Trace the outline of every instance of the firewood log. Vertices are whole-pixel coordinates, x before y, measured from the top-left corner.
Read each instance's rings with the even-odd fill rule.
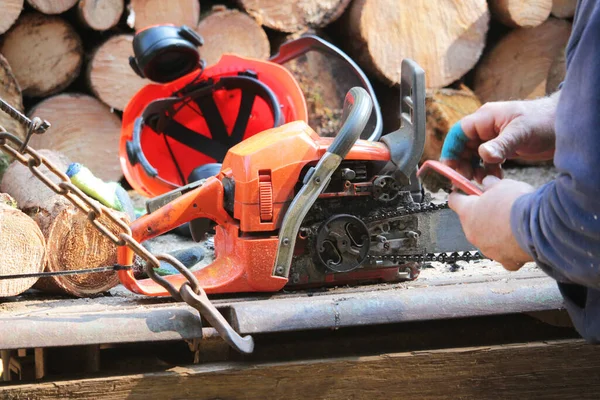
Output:
[[[28,112],[31,117],[36,116],[49,121],[52,125],[46,133],[33,136],[30,143],[34,148],[50,149],[60,152],[73,161],[82,163],[101,179],[113,181],[118,181],[122,175],[119,162],[118,149],[120,134],[120,120],[107,106],[91,96],[71,93],[64,93],[45,99]]]
[[[150,82],[139,77],[131,68],[128,61],[129,57],[133,55],[133,49],[132,47],[133,35],[129,34],[120,34],[111,37],[97,48],[94,52],[87,67],[87,79],[92,92],[107,105],[118,110],[123,110],[131,98],[144,86]]]
[[[204,39],[204,43],[200,50],[202,58],[206,61],[207,65],[211,65],[217,62],[224,53],[228,53],[246,57],[261,59],[267,59],[270,54],[270,46],[268,37],[262,27],[252,18],[246,14],[237,10],[228,9],[223,6],[215,6],[207,15],[203,17],[196,30]]]
[[[28,168],[14,161],[5,173],[0,190],[10,194],[14,197],[22,211],[29,215],[38,224],[45,239],[47,252],[45,271],[58,271],[109,266],[117,262],[117,246],[91,225],[86,215],[62,196],[55,194],[35,177]],[[79,297],[88,297],[108,290],[118,284],[118,277],[115,272],[103,272],[99,273],[48,277],[40,278],[34,287],[47,291],[63,293]],[[63,154],[43,149],[38,152],[65,172],[70,162]],[[56,183],[60,181],[44,167],[40,167],[42,173]],[[118,228],[113,223],[109,224],[113,233],[118,233]],[[124,221],[128,222],[126,214],[117,213]],[[108,221],[104,215],[100,221]]]
[[[19,85],[7,60],[0,54],[0,97],[20,111],[23,112],[23,104],[21,92]],[[25,128],[11,117],[2,111],[0,111],[0,126],[4,127],[8,132],[12,133],[21,138],[25,138]]]
[[[317,28],[324,27],[338,19],[342,14],[350,2],[350,0],[332,0],[328,1],[314,0],[305,0],[301,1],[293,0],[238,0],[238,4],[249,14],[257,20],[260,24],[272,29],[279,31],[291,33],[301,30],[308,27],[313,28]]]
[[[505,25],[510,27],[517,28],[521,27],[528,28],[538,26],[548,19],[553,5],[553,0],[531,0],[525,1],[503,0],[489,0],[489,5],[492,16]]]
[[[13,198],[4,193],[0,193],[0,255],[0,275],[10,275],[32,273],[39,273],[43,271],[46,259],[46,253],[45,240],[40,229],[34,220],[18,209]],[[27,290],[37,282],[38,277],[0,280],[0,298],[17,295]]]
[[[33,12],[21,16],[15,25],[4,35],[4,39],[0,47],[0,52],[7,59],[20,86],[24,96],[44,97],[59,92],[65,88],[76,79],[79,74],[83,58],[83,49],[80,37],[70,24],[58,16],[49,16]]]
[[[577,3],[577,0],[553,0],[552,8],[551,12],[554,17],[561,18],[570,18],[574,16]]]
[[[571,25],[568,21],[549,18],[546,22],[536,28],[522,28],[511,31],[496,44],[482,59],[475,71],[474,82],[474,91],[482,102],[524,99],[531,99],[545,95],[548,75],[550,66],[566,45],[571,31]]]
[[[451,127],[462,118],[476,111],[481,105],[480,101],[474,93],[463,84],[459,89],[452,89],[448,88],[431,90],[427,92],[426,99],[426,139],[424,152],[421,159],[421,163],[427,160],[438,160],[440,156],[445,137]]]
[[[27,4],[28,3],[36,10],[45,14],[60,14],[70,9],[76,4],[78,0],[27,0]]]
[[[2,8],[2,12],[0,15],[0,34],[4,33],[14,24],[21,13],[24,4],[24,0],[5,0],[1,2]]]
[[[196,28],[199,22],[200,10],[200,0],[171,0],[167,1],[161,0],[131,0],[130,5],[132,25],[137,31],[148,26],[159,24],[169,23],[177,25],[186,25],[192,28]]]
[[[105,0],[101,1],[93,0],[79,0],[78,7],[78,17],[83,24],[89,28],[99,31],[105,31],[115,26],[119,21],[124,10],[124,0]]]
[[[434,2],[427,0],[406,1],[388,0],[356,0],[351,4],[343,25],[349,29],[348,45],[355,60],[369,69],[376,76],[389,85],[400,83],[401,63],[404,58],[412,58],[425,70],[427,88],[444,87],[460,78],[474,66],[482,54],[489,25],[489,12],[486,0],[451,0],[443,2]]]

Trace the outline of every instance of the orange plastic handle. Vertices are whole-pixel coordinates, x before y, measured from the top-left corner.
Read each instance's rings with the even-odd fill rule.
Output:
[[[427,160],[417,172],[417,176],[421,176],[427,172],[434,172],[439,174],[450,180],[453,185],[468,195],[475,195],[479,196],[483,194],[483,192],[469,180],[458,172],[441,162],[433,160]]]
[[[221,225],[228,226],[236,226],[235,221],[228,215],[223,206],[223,187],[221,181],[214,177],[209,177],[202,186],[187,193],[152,213],[141,217],[131,224],[132,236],[140,243],[157,236],[195,218],[209,218]],[[151,279],[136,280],[131,270],[119,271],[119,277],[122,284],[132,292],[152,296],[168,296],[169,292]],[[123,265],[132,265],[134,252],[124,245],[118,248],[118,264]],[[172,275],[165,278],[178,288],[187,280],[181,275]],[[199,201],[202,200],[211,199],[211,201]]]

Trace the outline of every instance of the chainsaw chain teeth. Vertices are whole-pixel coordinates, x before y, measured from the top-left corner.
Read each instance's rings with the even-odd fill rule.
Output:
[[[367,255],[366,263],[375,263],[379,261],[402,262],[407,263],[414,262],[418,263],[429,262],[456,263],[458,261],[467,261],[486,259],[479,251],[463,251],[465,252],[441,253],[430,253],[409,255],[403,254]],[[446,202],[440,204],[430,203],[422,203],[393,211],[379,211],[361,220],[366,224],[389,222],[387,220],[414,214],[434,211],[449,208],[448,203]]]

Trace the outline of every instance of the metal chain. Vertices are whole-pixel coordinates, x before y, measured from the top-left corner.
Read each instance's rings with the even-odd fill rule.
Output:
[[[108,208],[101,204],[94,201],[74,185],[70,181],[68,176],[27,144],[32,133],[43,133],[51,124],[36,118],[31,120],[0,98],[0,109],[6,112],[28,128],[27,138],[24,142],[0,126],[0,150],[6,153],[23,165],[28,167],[31,172],[35,176],[55,193],[64,197],[87,216],[93,226],[117,246],[126,246],[130,249],[145,262],[145,270],[150,278],[165,289],[175,300],[184,302],[194,308],[211,323],[225,341],[237,350],[243,353],[251,353],[254,346],[253,338],[249,336],[241,337],[231,326],[210,301],[194,274],[189,271],[179,260],[167,254],[155,256],[134,239],[129,225]],[[179,291],[168,281],[157,274],[154,269],[160,267],[160,260],[168,263],[178,270],[188,281],[181,284]],[[104,216],[115,225],[121,230],[118,234],[113,233],[107,224],[100,220]],[[50,179],[39,169],[43,165],[61,182],[57,184]],[[11,142],[18,150],[11,146]]]

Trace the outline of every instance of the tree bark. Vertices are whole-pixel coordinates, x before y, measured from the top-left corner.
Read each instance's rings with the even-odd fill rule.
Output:
[[[93,0],[79,0],[78,7],[78,15],[81,22],[87,27],[97,31],[105,31],[115,26],[119,21],[124,10],[124,0],[105,0],[101,1]]]
[[[208,66],[216,63],[224,53],[228,53],[250,58],[263,59],[267,59],[270,54],[270,46],[268,37],[262,27],[252,18],[246,14],[237,10],[228,9],[223,6],[216,6],[204,17],[203,17],[196,30],[204,38],[204,43],[200,50],[201,56],[206,62]]]
[[[132,17],[130,25],[137,30],[139,30],[152,25],[168,23],[178,25],[186,25],[191,28],[196,28],[199,22],[200,10],[200,0],[171,0],[167,1],[161,0],[131,0],[130,7]]]
[[[571,25],[568,21],[551,18],[540,26],[533,28],[522,28],[511,31],[496,44],[482,59],[475,72],[474,81],[474,91],[482,102],[524,99],[531,99],[546,95],[546,87],[550,66],[566,45],[571,31]]]
[[[20,111],[23,112],[23,104],[21,90],[19,85],[7,60],[0,54],[0,97]],[[14,119],[2,111],[0,111],[0,126],[4,127],[8,132],[12,133],[21,138],[25,138],[25,128]]]
[[[548,19],[553,5],[553,0],[531,0],[525,1],[503,0],[489,0],[489,6],[493,17],[505,25],[514,28],[530,28],[538,26]]]
[[[5,33],[17,20],[23,8],[24,0],[3,0],[2,3],[2,12],[0,15],[0,34]]]
[[[574,16],[577,3],[577,0],[553,0],[552,8],[551,12],[554,17],[561,18],[570,18]]]
[[[113,181],[118,181],[122,175],[118,156],[121,123],[119,119],[109,108],[93,97],[79,94],[65,93],[45,99],[28,112],[31,117],[36,116],[49,121],[52,125],[50,129],[42,135],[34,135],[29,143],[35,148],[54,150],[60,152],[73,161],[81,163],[90,169],[95,175],[104,180]]]
[[[239,5],[262,25],[275,30],[285,32],[292,33],[307,28],[317,28],[324,27],[338,19],[342,14],[350,2],[350,0],[265,0],[238,0]]]
[[[83,58],[83,49],[81,40],[78,34],[66,21],[56,16],[49,16],[37,13],[29,13],[20,17],[16,24],[4,35],[4,39],[0,47],[0,53],[6,57],[20,86],[24,96],[41,97],[56,93],[67,87],[79,74]]]
[[[151,82],[139,77],[131,68],[129,64],[129,56],[133,55],[132,41],[134,36],[130,34],[119,34],[111,37],[96,49],[91,58],[87,68],[87,76],[88,82],[93,93],[106,104],[111,107],[118,110],[123,110],[131,98],[143,87]]]
[[[39,273],[43,271],[46,258],[46,250],[44,237],[39,227],[32,219],[17,208],[16,203],[9,195],[0,192],[0,255],[0,275],[9,275],[31,273]],[[39,278],[21,278],[17,279],[0,280],[0,298],[17,295],[27,290],[37,282]]]
[[[46,241],[47,256],[46,271],[60,271],[113,265],[117,260],[117,247],[92,226],[85,215],[62,196],[55,194],[35,177],[28,168],[18,163],[13,163],[6,172],[0,189],[13,196],[22,210],[33,218],[40,228]],[[79,297],[91,296],[108,290],[118,284],[118,275],[114,272],[97,273],[66,276],[45,277],[38,280],[35,287],[47,291],[64,293]],[[39,152],[64,172],[71,161],[59,153],[43,149]],[[45,167],[41,167],[42,172],[54,182],[60,182]],[[113,233],[117,233],[117,229],[113,224],[109,224]],[[117,213],[128,223],[125,213]],[[107,218],[102,216],[101,221],[106,222]]]
[[[426,130],[426,139],[424,152],[420,161],[422,163],[428,160],[438,160],[441,154],[441,150],[446,136],[451,127],[462,118],[476,111],[481,105],[480,101],[474,93],[467,87],[463,85],[458,89],[439,89],[427,91],[426,100],[426,113],[427,117]]]
[[[486,0],[451,0],[444,2],[433,2],[426,0],[409,1],[385,0],[356,0],[351,5],[345,23],[349,30],[348,42],[351,47],[351,53],[358,62],[387,84],[393,85],[400,83],[401,63],[404,58],[414,59],[425,71],[427,88],[444,87],[460,78],[474,66],[480,57],[484,47],[489,24],[489,12]]]
[[[42,13],[51,15],[54,14],[60,14],[68,10],[74,6],[78,0],[26,0],[33,8]]]

